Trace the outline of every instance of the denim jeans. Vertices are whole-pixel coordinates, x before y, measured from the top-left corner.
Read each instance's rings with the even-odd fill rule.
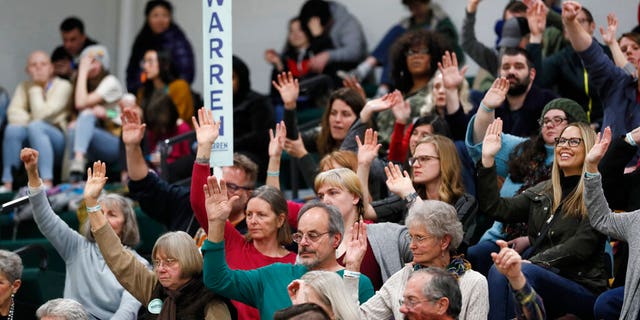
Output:
[[[607,291],[601,294],[597,299],[594,306],[594,315],[596,319],[612,320],[620,318],[621,311],[623,303],[624,291],[624,285]]]
[[[593,316],[593,307],[596,299],[596,295],[586,288],[575,282],[546,269],[531,263],[522,263],[522,271],[527,281],[543,299],[548,318],[552,319],[568,313],[573,314],[583,319],[591,319]],[[515,301],[506,277],[499,273],[494,265],[490,268],[488,277],[490,310],[488,319],[495,320],[513,319],[515,315]]]
[[[487,278],[489,270],[493,265],[493,261],[491,257],[491,252],[499,252],[500,249],[497,244],[493,241],[481,241],[474,245],[468,248],[466,257],[471,264],[472,265],[472,269],[482,274]]]
[[[94,160],[100,160],[109,164],[117,163],[119,156],[119,137],[112,134],[111,133],[96,126],[97,119],[91,110],[83,110],[80,114],[77,120],[75,128],[69,130],[70,141],[73,143],[73,152],[80,152],[84,154],[87,159]]]
[[[25,144],[35,149],[39,152],[38,167],[42,180],[53,180],[53,169],[55,163],[60,163],[64,152],[65,144],[65,139],[64,135],[60,129],[42,120],[31,121],[27,126],[15,125],[10,124],[6,127],[3,140],[3,167],[2,182],[13,182],[13,178],[11,173],[11,169],[20,166],[20,150]]]

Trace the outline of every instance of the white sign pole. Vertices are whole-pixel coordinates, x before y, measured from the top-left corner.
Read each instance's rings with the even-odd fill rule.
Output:
[[[213,146],[210,161],[212,166],[231,166],[233,162],[233,104],[232,69],[232,0],[202,0],[203,57],[204,83],[203,97],[205,107],[212,110],[214,118],[221,121],[220,134]]]

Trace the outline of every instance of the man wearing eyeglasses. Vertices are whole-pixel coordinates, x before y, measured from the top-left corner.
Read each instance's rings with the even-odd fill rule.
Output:
[[[203,281],[209,289],[227,298],[245,303],[258,309],[262,319],[272,319],[274,312],[291,305],[287,286],[294,280],[298,279],[308,271],[320,270],[336,272],[346,278],[358,278],[358,296],[361,303],[365,302],[375,293],[370,279],[354,270],[359,270],[359,262],[364,254],[361,240],[366,239],[364,229],[354,233],[360,236],[356,239],[350,239],[346,260],[347,270],[336,262],[336,250],[342,239],[344,227],[340,211],[335,207],[316,201],[306,204],[300,211],[298,217],[298,230],[293,236],[293,240],[298,243],[298,264],[293,265],[277,263],[253,270],[230,270],[225,259],[224,226],[233,202],[238,198],[234,196],[229,199],[224,181],[221,181],[219,187],[216,177],[209,177],[204,191],[209,225],[208,241],[203,244],[202,251],[204,256]],[[356,246],[356,250],[348,250]]]
[[[448,273],[442,269],[438,268],[424,268],[413,272],[409,277],[400,304],[400,312],[405,315],[405,319],[412,320],[449,320],[458,319],[461,310],[462,300],[460,288],[456,280]]]
[[[122,124],[123,133],[122,137],[125,147],[127,165],[129,180],[128,184],[131,198],[139,202],[142,209],[146,214],[165,225],[169,231],[185,231],[193,237],[200,226],[194,217],[194,213],[190,204],[191,191],[189,186],[173,185],[163,180],[150,170],[145,161],[140,144],[144,136],[144,127],[137,113],[130,110],[124,110]],[[222,167],[222,176],[227,182],[228,191],[231,196],[238,196],[239,200],[235,202],[229,218],[231,223],[243,234],[247,232],[244,210],[250,194],[256,183],[258,167],[252,160],[242,154],[234,154],[234,166]],[[209,156],[211,152],[211,145],[205,146],[206,142],[201,146],[199,143],[194,170],[205,170],[205,176],[209,176]]]

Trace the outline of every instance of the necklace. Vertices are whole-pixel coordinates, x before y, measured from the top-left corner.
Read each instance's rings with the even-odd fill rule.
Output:
[[[15,304],[14,299],[14,295],[16,294],[12,294],[11,297],[11,304],[7,319],[9,320],[13,320],[14,310]]]

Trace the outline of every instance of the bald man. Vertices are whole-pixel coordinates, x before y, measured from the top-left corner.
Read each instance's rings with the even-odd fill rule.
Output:
[[[67,124],[67,104],[72,94],[72,87],[69,81],[54,76],[54,68],[48,54],[43,51],[35,51],[28,56],[26,71],[29,79],[19,84],[15,91],[7,111],[8,124],[5,130],[3,140],[3,167],[2,180],[3,184],[0,191],[10,191],[13,187],[12,168],[19,168],[20,164],[19,154],[22,147],[26,144],[39,151],[44,161],[38,165],[45,185],[52,186],[54,162],[60,163],[64,151],[65,141],[63,130]]]

